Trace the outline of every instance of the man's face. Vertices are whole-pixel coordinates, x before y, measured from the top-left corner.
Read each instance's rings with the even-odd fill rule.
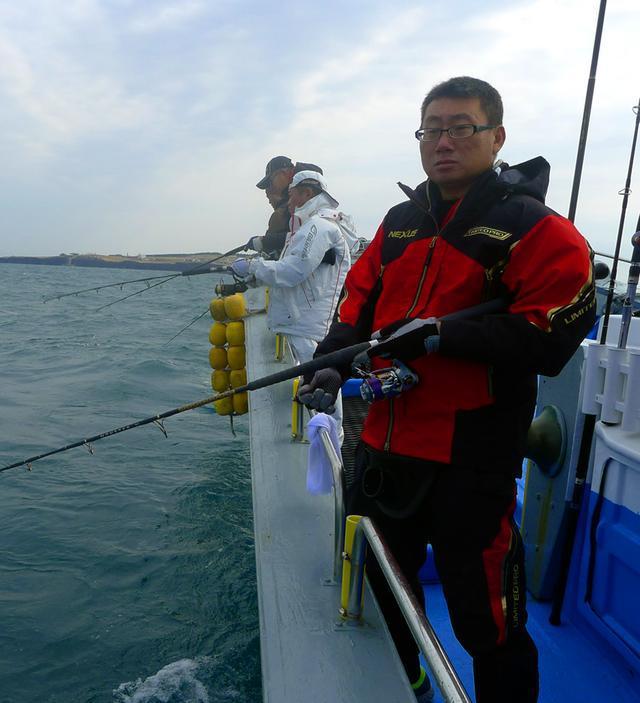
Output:
[[[279,199],[287,193],[287,189],[292,179],[293,173],[293,169],[281,169],[271,174],[269,188],[275,195]]]
[[[281,199],[281,194],[274,191],[270,185],[265,189],[265,193],[269,203],[274,210]]]
[[[439,188],[444,199],[456,199],[463,196],[477,177],[492,166],[496,156],[505,141],[505,129],[501,126],[492,129],[476,133],[467,138],[453,139],[444,131],[438,140],[428,142],[420,141],[421,160],[424,171]],[[441,98],[433,101],[427,106],[421,128],[436,128],[443,129],[462,124],[487,125],[488,119],[477,98]]]
[[[297,186],[289,190],[289,209],[292,214],[295,209],[303,205],[315,195],[311,189],[311,188],[303,186]]]

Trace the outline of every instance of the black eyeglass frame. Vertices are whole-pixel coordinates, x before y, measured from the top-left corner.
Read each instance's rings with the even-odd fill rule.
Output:
[[[443,132],[446,132],[449,137],[456,140],[469,138],[476,134],[476,133],[495,128],[500,125],[485,125],[462,124],[444,128],[421,128],[415,131],[414,135],[417,140],[423,142],[438,142]],[[471,133],[463,135],[455,135],[454,130],[473,128],[472,129]],[[434,135],[434,139],[424,139],[424,134],[428,131]]]

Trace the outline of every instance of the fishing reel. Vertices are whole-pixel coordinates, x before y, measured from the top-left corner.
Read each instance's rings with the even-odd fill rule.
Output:
[[[352,367],[354,371],[363,381],[360,388],[361,397],[367,402],[371,403],[385,399],[391,399],[412,388],[420,381],[418,375],[404,363],[396,359],[392,359],[392,365],[381,369],[371,370],[369,357],[365,354],[357,356]]]
[[[214,289],[216,294],[223,297],[238,293],[243,293],[248,290],[248,286],[246,282],[240,279],[236,279],[233,283],[217,283]]]

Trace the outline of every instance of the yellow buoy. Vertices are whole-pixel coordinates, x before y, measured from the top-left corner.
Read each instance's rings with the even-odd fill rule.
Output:
[[[220,322],[215,322],[210,329],[209,336],[209,340],[212,345],[219,346],[224,346],[227,340],[226,335],[226,331],[227,327],[224,323]]]
[[[241,293],[237,293],[224,298],[224,307],[226,315],[229,319],[238,320],[246,315],[246,306],[244,297]]]
[[[226,318],[226,316],[223,298],[215,298],[211,300],[209,308],[211,316],[215,320],[220,321],[224,321]]]
[[[220,415],[227,415],[231,414],[234,410],[232,398],[233,397],[229,396],[213,402],[216,413]]]
[[[209,351],[209,361],[211,368],[218,370],[226,369],[227,363],[227,349],[220,347],[212,347]]]
[[[212,372],[211,377],[211,384],[213,389],[217,392],[222,392],[228,390],[230,382],[229,371],[217,369]]]
[[[244,414],[248,412],[248,395],[247,391],[242,393],[238,393],[232,396],[233,402],[233,409],[235,414],[239,415]]]
[[[247,381],[247,373],[245,368],[237,370],[231,370],[229,374],[229,379],[231,388],[237,388],[246,385]]]
[[[246,365],[246,360],[245,345],[239,345],[237,346],[229,346],[227,353],[227,359],[229,367],[233,370],[238,370],[243,369]]]
[[[245,343],[245,336],[244,321],[236,321],[234,322],[230,322],[226,327],[226,341],[231,345],[241,345]]]

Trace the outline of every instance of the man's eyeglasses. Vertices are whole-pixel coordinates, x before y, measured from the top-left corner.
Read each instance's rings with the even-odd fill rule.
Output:
[[[449,137],[453,139],[464,139],[473,136],[475,133],[495,128],[495,125],[483,125],[461,124],[442,129],[440,128],[428,128],[415,130],[415,136],[419,141],[430,142],[434,142],[439,140],[442,134],[446,132]]]

